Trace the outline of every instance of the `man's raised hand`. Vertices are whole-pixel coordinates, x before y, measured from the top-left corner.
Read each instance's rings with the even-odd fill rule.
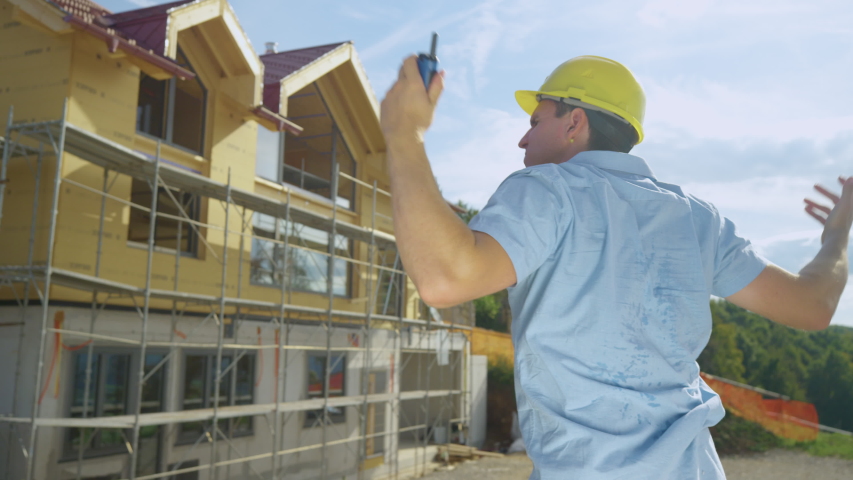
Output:
[[[432,122],[436,105],[443,89],[443,71],[433,77],[429,90],[425,89],[417,65],[417,56],[410,56],[404,60],[399,73],[398,79],[387,93],[381,104],[381,112],[380,119],[381,127],[387,141],[392,141],[395,136],[410,137],[414,135],[421,138]]]
[[[820,185],[815,185],[816,190],[831,200],[833,204],[832,208],[825,206],[807,198],[803,200],[806,202],[805,211],[811,216],[824,225],[824,232],[822,236],[822,242],[826,240],[827,235],[834,234],[840,234],[848,236],[853,222],[853,177],[847,177],[839,176],[839,182],[842,186],[842,193],[840,197]]]

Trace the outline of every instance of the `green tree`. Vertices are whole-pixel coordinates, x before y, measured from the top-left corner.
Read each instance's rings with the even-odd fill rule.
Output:
[[[502,306],[498,294],[491,294],[474,300],[476,326],[481,328],[503,332],[507,332],[507,325],[503,320],[501,315],[502,311]]]
[[[456,206],[465,211],[463,212],[457,212],[457,214],[467,225],[471,219],[479,213],[479,210],[474,208],[462,200],[457,200]]]
[[[707,373],[743,383],[745,370],[743,363],[743,354],[737,346],[737,326],[725,323],[714,316],[713,330],[708,344],[697,360],[702,370]]]
[[[822,360],[813,364],[808,384],[808,396],[812,401],[819,413],[820,423],[837,428],[853,431],[853,378],[853,363],[848,355],[833,348],[826,354]]]

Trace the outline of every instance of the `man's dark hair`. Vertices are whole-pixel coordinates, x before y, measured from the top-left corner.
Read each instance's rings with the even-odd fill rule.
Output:
[[[561,102],[556,102],[556,117],[561,118],[576,108],[581,108],[586,113],[590,127],[589,144],[590,150],[602,150],[628,153],[637,142],[638,136],[634,127],[611,116],[594,110],[577,107]]]

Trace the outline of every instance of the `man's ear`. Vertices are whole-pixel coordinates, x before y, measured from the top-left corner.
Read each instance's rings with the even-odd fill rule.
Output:
[[[570,120],[566,126],[566,135],[570,135],[574,138],[578,138],[585,129],[588,129],[588,118],[585,111],[579,107],[573,109],[569,114]]]

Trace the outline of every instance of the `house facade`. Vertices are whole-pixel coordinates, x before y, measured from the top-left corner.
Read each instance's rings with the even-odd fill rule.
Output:
[[[423,471],[436,442],[465,442],[471,401],[470,348],[465,333],[474,324],[471,306],[441,312],[424,305],[402,268],[394,241],[385,147],[378,120],[378,103],[351,42],[257,55],[225,0],[182,1],[114,14],[88,0],[0,0],[0,102],[3,161],[0,173],[0,397],[0,479],[85,479],[390,478]]]

